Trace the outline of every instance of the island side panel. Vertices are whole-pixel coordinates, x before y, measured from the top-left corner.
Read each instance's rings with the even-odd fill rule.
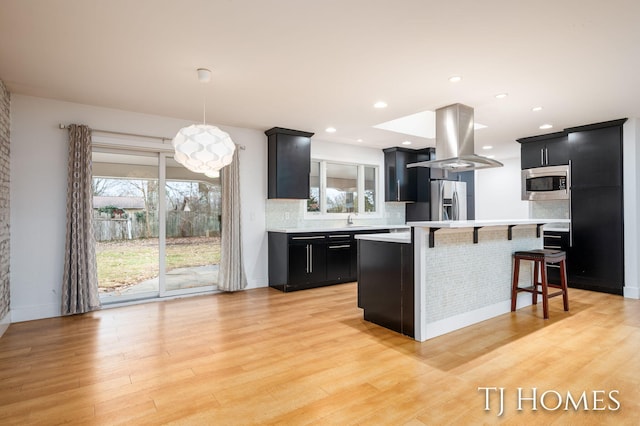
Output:
[[[415,336],[416,340],[423,341],[502,314],[510,312],[510,294],[512,274],[512,255],[513,251],[543,248],[543,239],[536,237],[536,227],[524,225],[512,229],[512,240],[507,240],[507,227],[487,227],[479,230],[479,243],[473,244],[473,228],[441,229],[435,233],[435,247],[429,248],[429,228],[416,227],[415,232]],[[530,285],[531,275],[531,266],[529,262],[524,262],[521,267],[520,282],[522,286]],[[531,304],[531,296],[520,293],[518,297],[518,309]]]

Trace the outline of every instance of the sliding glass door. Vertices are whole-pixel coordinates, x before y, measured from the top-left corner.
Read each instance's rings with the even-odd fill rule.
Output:
[[[103,149],[94,149],[93,158],[94,227],[100,296],[104,304],[216,290],[220,247],[220,179],[192,173],[174,161],[169,154],[161,152],[153,153]]]
[[[165,246],[166,294],[172,294],[208,290],[213,290],[218,281],[218,270],[220,255],[220,235],[221,189],[219,176],[212,178],[191,172],[179,164],[171,157],[166,157],[165,210],[166,233]]]

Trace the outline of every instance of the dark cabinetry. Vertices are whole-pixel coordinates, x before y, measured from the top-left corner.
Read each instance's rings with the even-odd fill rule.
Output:
[[[434,148],[427,148],[419,150],[397,147],[383,149],[385,160],[385,201],[397,201],[430,202],[429,185],[428,186],[430,169],[428,168],[407,168],[407,164],[423,161],[427,161],[435,159],[435,152]],[[421,185],[424,181],[425,185]]]
[[[567,146],[557,151],[567,154],[567,161],[571,166],[571,186],[569,207],[571,220],[568,242],[562,241],[567,252],[568,286],[617,294],[623,294],[624,278],[623,194],[622,139],[623,125],[626,119],[612,121],[565,129],[563,133],[519,139],[522,144],[522,168],[535,167],[534,161],[546,156],[546,153],[532,155],[529,151],[535,152],[539,147],[538,142],[545,140],[548,148],[548,141],[558,141]],[[548,155],[549,159],[555,158],[552,149]]]
[[[291,291],[347,282],[355,281],[357,273],[357,244],[354,236],[359,233],[380,233],[389,232],[389,228],[372,230],[325,232],[299,233],[268,232],[269,266],[269,286],[284,291]]]
[[[569,148],[567,135],[564,131],[552,134],[517,139],[521,144],[521,168],[524,169],[568,164],[569,158]]]
[[[414,337],[414,273],[413,244],[394,243],[365,240],[358,240],[358,295],[359,305],[364,311],[364,319],[409,336]]]
[[[301,287],[312,283],[325,281],[327,276],[326,271],[326,245],[324,236],[298,236],[296,237],[291,237],[288,251],[289,253],[289,282],[291,286]]]
[[[567,271],[568,272],[570,263],[569,242],[569,232],[555,231],[548,231],[544,230],[544,248],[549,249],[561,250],[567,253],[566,263]],[[546,266],[547,270],[547,278],[549,283],[560,284],[560,269],[559,264],[549,264]]]
[[[622,126],[626,119],[568,129],[571,166],[571,240],[569,270],[569,286],[617,294],[623,294],[624,278],[623,192],[622,143]]]
[[[307,199],[309,195],[310,153],[311,133],[275,127],[264,132],[268,138],[268,198]]]

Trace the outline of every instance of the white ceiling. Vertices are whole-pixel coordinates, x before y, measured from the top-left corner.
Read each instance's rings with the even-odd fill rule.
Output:
[[[377,147],[395,146],[408,139],[414,141],[413,147],[433,146],[435,141],[389,132],[372,126],[397,118],[459,102],[475,108],[475,120],[489,127],[476,131],[476,146],[494,145],[497,159],[518,154],[516,138],[555,131],[562,128],[626,117],[640,117],[640,4],[637,0],[489,1],[365,0],[192,0],[170,1],[144,0],[0,0],[0,76],[11,92],[199,121],[202,115],[202,96],[206,92],[208,122],[264,130],[276,126],[317,133],[313,140],[342,142]],[[213,71],[212,83],[203,86],[197,81],[195,68],[206,67]],[[386,109],[374,109],[372,104],[380,99],[389,103]],[[451,75],[461,75],[463,80],[455,85],[447,80]],[[554,124],[553,130],[539,130],[542,123]],[[496,93],[508,92],[507,99],[495,99]],[[333,135],[324,132],[330,125],[338,130]],[[545,109],[535,113],[530,108],[540,105]]]

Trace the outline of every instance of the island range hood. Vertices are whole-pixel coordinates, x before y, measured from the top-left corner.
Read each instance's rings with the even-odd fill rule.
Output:
[[[456,172],[504,166],[501,162],[474,153],[474,109],[463,104],[457,103],[436,110],[436,141],[435,160],[412,163],[406,167],[425,167],[442,169]]]

